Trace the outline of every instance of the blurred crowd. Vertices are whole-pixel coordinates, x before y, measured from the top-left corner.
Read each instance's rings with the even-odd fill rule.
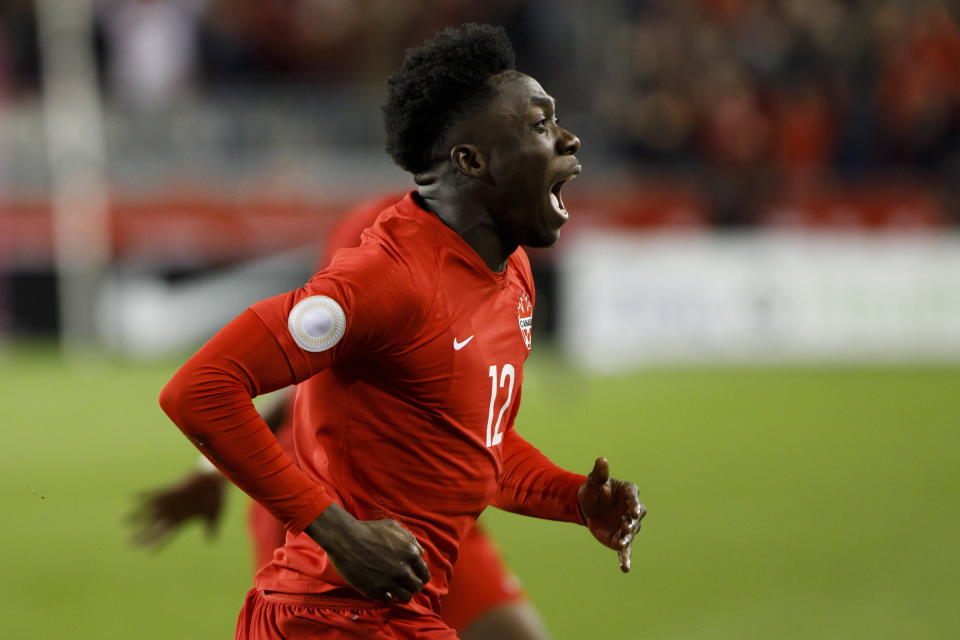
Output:
[[[960,166],[960,1],[946,0],[556,0],[103,0],[96,2],[95,42],[105,95],[114,103],[143,111],[213,94],[225,88],[292,84],[328,90],[381,81],[396,64],[402,50],[444,26],[470,20],[504,23],[518,47],[519,63],[564,100],[564,106],[589,118],[602,140],[592,141],[625,165],[692,176],[709,195],[714,223],[733,225],[752,222],[758,205],[775,193],[801,191],[824,181],[898,178],[935,186],[956,207]],[[0,92],[12,100],[38,92],[40,70],[34,0],[5,0],[0,5]]]
[[[896,176],[956,185],[960,178],[960,34],[957,3],[940,0],[658,0],[628,3],[628,20],[606,43],[607,76],[596,107],[627,156],[646,163],[704,167],[713,190],[720,222],[744,222],[752,208],[742,203],[769,197],[768,190],[803,190],[832,176],[852,178]]]
[[[295,84],[331,87],[366,81],[381,81],[396,64],[406,47],[418,43],[445,26],[470,21],[504,22],[526,3],[503,0],[487,0],[482,3],[453,0],[434,1],[426,0],[93,0],[95,21],[93,36],[106,90],[111,99],[138,108],[160,107],[198,91],[202,93],[229,86]],[[40,69],[35,0],[5,0],[0,5],[0,66],[8,90],[23,92],[37,91]]]

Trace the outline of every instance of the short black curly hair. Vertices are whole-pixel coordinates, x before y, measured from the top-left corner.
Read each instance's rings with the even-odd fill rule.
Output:
[[[467,23],[459,27],[450,27],[437,34],[417,48],[408,50],[400,67],[388,80],[387,98],[383,108],[387,152],[400,167],[414,174],[425,171],[433,164],[440,151],[438,147],[454,122],[472,109],[477,108],[495,93],[486,81],[493,75],[515,68],[515,51],[503,27],[484,24]]]

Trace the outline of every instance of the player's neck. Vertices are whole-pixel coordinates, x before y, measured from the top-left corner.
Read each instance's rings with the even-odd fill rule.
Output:
[[[430,180],[428,176],[422,174],[417,176],[418,189],[417,196],[421,205],[436,215],[447,226],[459,235],[478,255],[492,272],[501,272],[505,269],[508,257],[517,247],[506,247],[497,233],[495,222],[488,207],[466,189],[443,180]]]

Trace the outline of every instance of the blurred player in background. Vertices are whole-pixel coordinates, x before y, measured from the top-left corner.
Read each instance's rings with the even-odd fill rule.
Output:
[[[442,602],[441,617],[465,640],[547,640],[551,637],[538,613],[520,587],[518,579],[511,574],[487,535],[478,524],[461,544],[449,591]],[[158,547],[169,541],[182,525],[193,519],[203,519],[208,534],[212,536],[217,531],[227,479],[208,462],[173,484],[142,494],[134,518],[137,528],[134,540],[136,544]],[[381,212],[401,200],[404,194],[393,194],[363,202],[346,214],[330,233],[315,269],[319,272],[328,264],[337,250],[359,246],[362,232],[373,225]],[[250,505],[249,524],[253,545],[255,570],[265,565],[285,542],[286,530],[265,508],[254,501]],[[264,411],[263,418],[291,458],[296,460],[293,444],[293,393],[288,393]]]
[[[514,70],[514,51],[502,28],[468,25],[446,30],[408,54],[389,82],[384,114],[389,155],[413,176],[419,188],[382,212],[358,248],[338,251],[330,265],[302,288],[256,303],[221,330],[181,367],[161,393],[161,406],[178,427],[222,472],[264,506],[288,529],[286,543],[258,573],[238,619],[237,638],[457,638],[439,614],[461,543],[488,504],[524,515],[585,525],[596,540],[617,551],[622,571],[629,571],[631,545],[645,513],[634,484],[611,478],[606,460],[598,457],[588,477],[558,468],[513,428],[521,394],[523,366],[530,349],[534,290],[529,263],[520,245],[542,247],[554,245],[568,216],[559,193],[564,183],[579,174],[579,139],[557,123],[554,101],[534,79]],[[294,465],[252,404],[252,397],[298,383],[293,434],[299,466]]]

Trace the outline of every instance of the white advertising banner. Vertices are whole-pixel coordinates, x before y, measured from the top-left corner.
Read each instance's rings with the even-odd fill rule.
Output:
[[[839,233],[830,234],[769,232],[742,234],[637,234],[593,231],[573,238],[561,257],[560,339],[565,350],[577,363],[595,371],[612,371],[651,364],[695,362],[843,361],[960,360],[960,237],[955,235]]]

